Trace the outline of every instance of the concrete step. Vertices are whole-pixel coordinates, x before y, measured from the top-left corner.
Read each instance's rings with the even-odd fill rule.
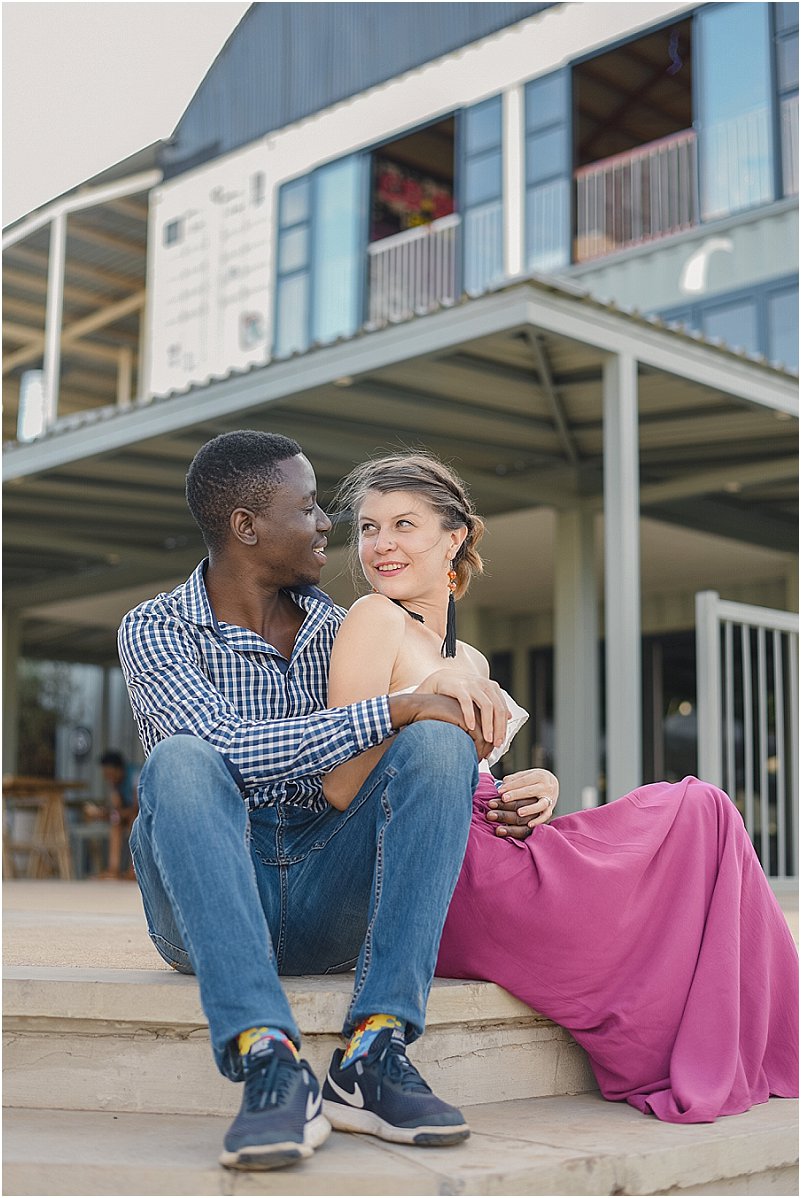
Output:
[[[504,1194],[591,1195],[712,1194],[797,1195],[797,1102],[776,1099],[741,1116],[726,1117],[711,1125],[679,1126],[661,1123],[622,1104],[607,1104],[597,1095],[522,1100],[480,1105],[470,1110],[471,1137],[464,1145],[442,1149],[417,1149],[387,1144],[372,1138],[334,1133],[310,1160],[290,1169],[260,1174],[234,1174],[216,1164],[227,1120],[213,1117],[43,1110],[6,1112],[4,1135],[4,1193],[10,1195],[331,1195]]]
[[[219,1075],[213,1063],[196,980],[167,969],[137,970],[8,966],[4,972],[4,1103],[15,1107],[232,1116],[239,1104],[238,1090]],[[409,1052],[438,1095],[460,1106],[510,1099],[582,1093],[597,1088],[585,1054],[568,1033],[491,983],[436,980],[429,1001],[426,1033]],[[285,979],[286,990],[303,1035],[303,1050],[319,1077],[323,1077],[339,1034],[352,990],[352,975]]]

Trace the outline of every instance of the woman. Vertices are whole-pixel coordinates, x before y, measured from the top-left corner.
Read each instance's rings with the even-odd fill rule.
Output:
[[[491,979],[567,1029],[587,1051],[602,1093],[674,1123],[706,1122],[778,1096],[797,1096],[797,957],[795,945],[734,805],[722,791],[695,779],[647,785],[605,806],[550,821],[546,799],[524,798],[517,815],[532,828],[527,840],[514,839],[498,822],[498,797],[491,773],[483,772],[477,790],[467,851],[442,938],[437,972],[440,976]],[[483,530],[459,479],[437,459],[417,454],[384,458],[356,468],[343,483],[340,502],[352,510],[361,568],[375,593],[356,601],[337,636],[331,663],[329,702],[335,706],[391,691],[436,688],[445,669],[463,676],[466,691],[493,688],[484,656],[453,638],[453,606],[482,564],[476,548]],[[334,771],[325,781],[326,797],[336,806],[345,808],[382,753],[380,745]],[[527,772],[505,782],[506,793],[530,781]]]

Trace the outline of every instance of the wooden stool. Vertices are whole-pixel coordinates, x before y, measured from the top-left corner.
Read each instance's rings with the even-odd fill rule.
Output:
[[[66,823],[64,796],[66,791],[85,788],[85,784],[80,782],[30,777],[4,777],[3,782],[4,822],[3,853],[3,870],[6,877],[16,877],[15,853],[28,853],[27,878],[40,878],[54,875],[64,880],[72,879],[69,838]],[[23,809],[36,812],[31,841],[14,841],[7,813]]]

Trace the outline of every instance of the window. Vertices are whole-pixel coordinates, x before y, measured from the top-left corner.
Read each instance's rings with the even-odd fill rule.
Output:
[[[277,261],[275,356],[283,357],[308,348],[311,209],[311,183],[308,177],[284,185],[280,190]]]
[[[503,200],[502,135],[502,98],[497,96],[465,110],[463,114],[463,167],[462,178],[463,238],[463,288],[469,294],[478,294],[503,277]]]
[[[742,349],[755,354],[759,349],[756,299],[749,298],[737,302],[705,306],[701,313],[701,330],[708,339],[719,338],[733,349]]]
[[[798,66],[799,56],[798,33],[798,5],[794,3],[777,3],[772,5],[774,20],[775,71],[777,100],[777,113],[781,162],[781,195],[786,196],[798,195]]]
[[[767,341],[766,355],[771,362],[784,365],[787,369],[797,372],[799,363],[799,306],[798,287],[797,284],[767,292]]]
[[[699,106],[699,165],[702,220],[712,219],[772,201],[774,194],[774,166],[771,109],[771,78],[768,5],[760,3],[725,3],[704,6],[697,15],[698,27],[697,59]]]
[[[570,75],[567,69],[530,82],[526,87],[525,116],[526,140],[526,261],[528,269],[543,272],[558,269],[570,261],[571,189],[571,152],[570,139],[571,117]]]
[[[283,185],[279,194],[275,339],[274,355],[281,357],[306,350],[314,342],[326,343],[354,333],[360,322],[362,297],[361,282],[365,213],[365,164],[360,155],[354,155],[319,168],[310,175]]]
[[[694,304],[661,312],[663,320],[685,324],[688,328],[700,330],[707,338],[720,338],[729,347],[763,355],[771,362],[793,372],[798,371],[798,324],[799,314],[797,278],[785,278],[727,295],[713,297]]]

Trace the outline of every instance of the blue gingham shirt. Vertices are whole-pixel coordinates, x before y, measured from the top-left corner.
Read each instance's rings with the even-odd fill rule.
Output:
[[[294,601],[306,614],[288,661],[256,632],[216,620],[205,586],[205,560],[182,586],[136,606],[121,622],[118,639],[120,658],[141,740],[147,753],[163,738],[183,732],[201,737],[221,753],[249,808],[287,802],[316,810],[325,809],[320,775],[392,735],[388,698],[384,696],[326,710],[330,656],[334,638],[346,613],[314,586],[289,590]]]

